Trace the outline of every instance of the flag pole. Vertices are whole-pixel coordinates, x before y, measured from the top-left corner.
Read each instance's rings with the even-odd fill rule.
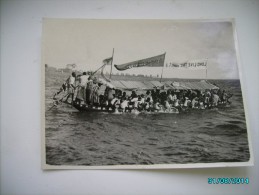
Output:
[[[163,68],[162,66],[162,71],[160,81],[161,84],[163,73],[165,63],[165,59],[164,58]],[[166,55],[166,52],[163,54]]]
[[[109,77],[111,80],[112,73],[113,59],[114,53],[114,49],[113,47],[112,56],[111,64],[110,77]]]
[[[207,57],[206,64],[206,81],[207,79],[207,75],[208,63],[208,59]]]

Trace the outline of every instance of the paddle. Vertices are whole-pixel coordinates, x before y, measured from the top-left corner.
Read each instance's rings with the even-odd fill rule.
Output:
[[[53,106],[46,111],[49,111],[55,107],[61,102],[62,102],[64,98],[65,98],[70,94],[68,93],[66,94],[61,98],[58,100],[56,100]]]

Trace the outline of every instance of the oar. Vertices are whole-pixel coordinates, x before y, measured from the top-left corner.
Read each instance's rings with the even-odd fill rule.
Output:
[[[70,94],[65,94],[67,95],[65,95],[60,99],[56,101],[58,102],[62,102],[63,99],[69,95]],[[54,104],[51,108],[46,111],[49,111],[56,106],[58,105]]]

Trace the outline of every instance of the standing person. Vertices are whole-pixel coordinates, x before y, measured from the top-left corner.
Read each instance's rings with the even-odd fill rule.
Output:
[[[137,109],[138,105],[138,97],[135,91],[132,91],[130,104],[131,106],[132,107],[134,108],[132,109]]]
[[[71,96],[71,104],[73,104],[74,96],[75,87],[75,83],[76,73],[74,72],[72,72],[72,74],[67,80],[67,87],[68,95],[65,101],[66,102],[68,102],[68,100]]]
[[[211,96],[211,92],[208,90],[205,91],[205,95],[204,104],[205,108],[210,108],[211,104],[210,103]]]
[[[96,77],[93,81],[92,93],[91,102],[92,100],[92,105],[98,106],[100,105],[99,92],[100,87],[102,84],[97,82],[97,81]]]
[[[63,92],[67,91],[69,82],[69,80],[71,76],[70,75],[62,85],[59,90],[59,91],[54,94],[53,99],[56,99],[56,96],[60,94],[62,92]]]
[[[213,107],[217,107],[218,106],[219,98],[219,97],[216,92],[213,92],[212,97],[212,105]]]
[[[171,105],[173,102],[173,94],[172,96],[173,91],[172,93],[169,89],[167,92],[167,100]]]
[[[90,76],[86,86],[86,102],[89,106],[92,102],[92,98],[93,86],[93,80],[91,76]]]
[[[171,92],[173,93],[172,102],[173,105],[177,99],[177,97],[176,93]]]
[[[78,92],[76,98],[76,99],[79,103],[80,105],[83,101],[84,103],[86,99],[86,85],[88,81],[89,75],[86,74],[86,72],[83,72],[83,76],[82,74],[78,79],[79,82],[78,87]]]
[[[106,103],[105,103],[107,107],[105,108],[108,110],[111,104],[112,99],[114,98],[113,93],[113,89],[109,86],[107,84],[104,94],[104,98]]]

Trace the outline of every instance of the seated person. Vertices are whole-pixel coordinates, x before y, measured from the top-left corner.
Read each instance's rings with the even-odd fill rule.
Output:
[[[160,111],[162,108],[160,103],[159,102],[158,100],[155,104],[154,102],[154,111]]]
[[[185,100],[183,106],[184,107],[186,108],[190,106],[191,100],[190,101],[188,97],[185,97]]]
[[[171,105],[170,105],[168,100],[167,99],[164,103],[165,109],[166,112],[170,112],[171,110]]]
[[[198,97],[196,97],[194,98],[193,99],[191,103],[192,103],[192,108],[198,108]]]
[[[119,100],[117,97],[117,95],[116,97],[114,93],[113,98],[110,102],[109,108],[110,107],[113,109],[115,109],[116,104]]]
[[[180,107],[180,102],[179,104],[180,100],[179,99],[175,99],[174,104],[173,103],[174,107]]]
[[[127,97],[123,97],[120,103],[120,107],[123,113],[124,112],[125,112],[128,106],[129,101],[125,98]]]

